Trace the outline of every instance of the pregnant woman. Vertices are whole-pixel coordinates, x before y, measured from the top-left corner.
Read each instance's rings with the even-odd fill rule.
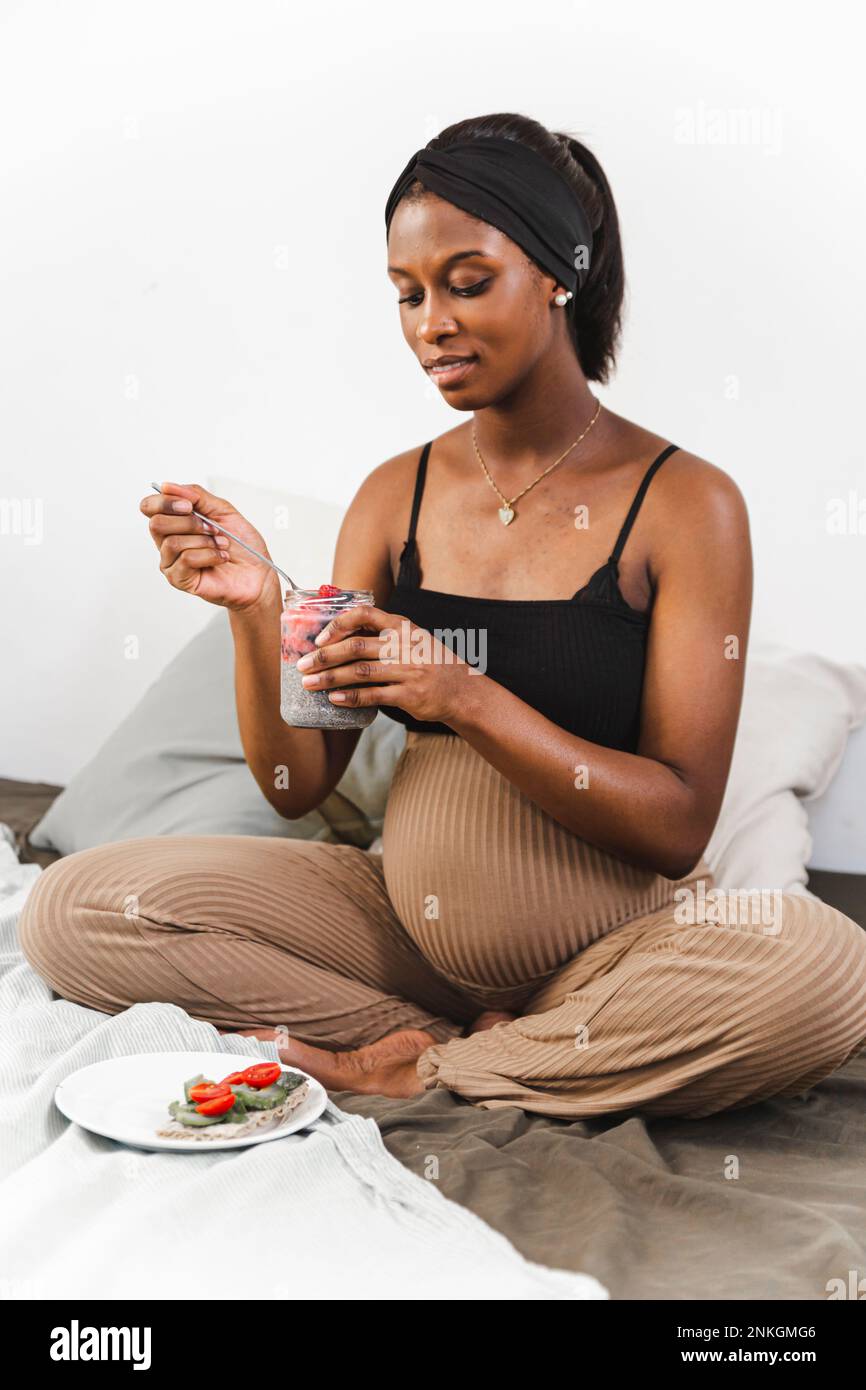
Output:
[[[751,607],[752,571],[747,512],[739,489],[722,470],[602,406],[589,384],[608,380],[618,343],[624,276],[615,204],[602,168],[582,143],[506,113],[454,124],[410,159],[386,202],[388,274],[397,292],[401,331],[419,366],[463,419],[451,430],[378,466],[359,488],[339,532],[333,584],[373,592],[375,603],[336,616],[305,663],[307,686],[348,707],[376,707],[408,727],[386,808],[383,856],[356,847],[269,837],[145,837],[82,851],[48,867],[29,895],[19,931],[29,961],[63,997],[113,1014],[140,1001],[168,1000],[220,1029],[275,1039],[283,1056],[332,1088],[405,1097],[439,1085],[483,1107],[511,1105],[568,1119],[626,1110],[693,1117],[806,1091],[866,1045],[866,934],[842,913],[807,896],[782,894],[716,912],[705,852],[725,791],[740,709]],[[228,609],[235,646],[237,711],[245,756],[265,798],[290,821],[320,805],[342,777],[360,736],[358,730],[290,728],[279,718],[279,586],[275,572],[189,514],[195,507],[264,552],[264,538],[226,501],[191,483],[141,500],[169,584]],[[323,422],[322,450],[352,447],[335,414]],[[365,352],[363,322],[351,322],[354,351]]]

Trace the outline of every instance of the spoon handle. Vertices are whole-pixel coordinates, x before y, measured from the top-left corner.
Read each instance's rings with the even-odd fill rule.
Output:
[[[220,524],[211,519],[199,513],[193,509],[191,514],[202,520],[203,522],[228,536],[264,563],[270,566],[286,580],[293,591],[298,587],[288,574],[267,557],[263,555]],[[150,486],[162,496],[162,489],[153,481]]]

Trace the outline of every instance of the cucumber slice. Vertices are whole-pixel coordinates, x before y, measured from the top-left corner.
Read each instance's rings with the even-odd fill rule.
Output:
[[[192,1104],[190,1092],[192,1087],[201,1084],[214,1084],[207,1081],[203,1074],[199,1075],[190,1079],[184,1083],[184,1087],[185,1103]]]
[[[235,1098],[248,1107],[249,1106],[250,1098],[254,1098],[258,1093],[255,1089],[244,1083],[230,1085],[231,1089],[235,1096]]]
[[[274,1108],[284,1102],[288,1093],[288,1088],[280,1082],[276,1082],[269,1087],[259,1091],[259,1097],[267,1101],[267,1108]]]
[[[224,1116],[207,1116],[198,1113],[192,1104],[183,1104],[177,1101],[172,1101],[169,1106],[169,1112],[174,1119],[183,1124],[192,1127],[201,1127],[217,1124],[223,1121]]]
[[[288,1093],[288,1088],[278,1082],[268,1087],[260,1089],[251,1088],[246,1086],[232,1088],[241,1098],[246,1108],[254,1110],[266,1110],[274,1108],[285,1100]]]
[[[306,1082],[307,1078],[300,1074],[296,1073],[284,1072],[281,1076],[280,1081],[274,1084],[284,1087],[288,1093]]]

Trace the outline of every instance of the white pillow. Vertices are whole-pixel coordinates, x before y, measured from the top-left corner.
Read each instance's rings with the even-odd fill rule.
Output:
[[[851,734],[842,764],[827,790],[808,803],[812,850],[809,868],[829,872],[862,875],[866,881],[866,763],[866,722]]]
[[[779,889],[815,897],[805,886],[812,845],[806,800],[822,796],[841,764],[851,730],[866,721],[866,666],[839,663],[814,653],[802,652],[768,641],[753,641],[747,654],[743,702],[729,779],[718,820],[704,856],[719,887]]]

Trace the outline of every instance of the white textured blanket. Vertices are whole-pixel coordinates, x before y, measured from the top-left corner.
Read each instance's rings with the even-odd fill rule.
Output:
[[[17,941],[16,918],[40,868],[21,864],[0,828],[0,1298],[79,1298],[457,1299],[605,1299],[608,1291],[590,1276],[546,1268],[526,1261],[505,1238],[400,1164],[385,1148],[374,1120],[347,1114],[332,1104],[309,1129],[277,1141],[232,1152],[192,1154],[137,1151],[92,1134],[65,1120],[52,1101],[57,1084],[77,1068],[105,1058],[168,1050],[213,1050],[277,1060],[275,1046],[239,1037],[225,1037],[172,1004],[145,1004],[113,1017],[53,998],[48,988],[24,960]]]

